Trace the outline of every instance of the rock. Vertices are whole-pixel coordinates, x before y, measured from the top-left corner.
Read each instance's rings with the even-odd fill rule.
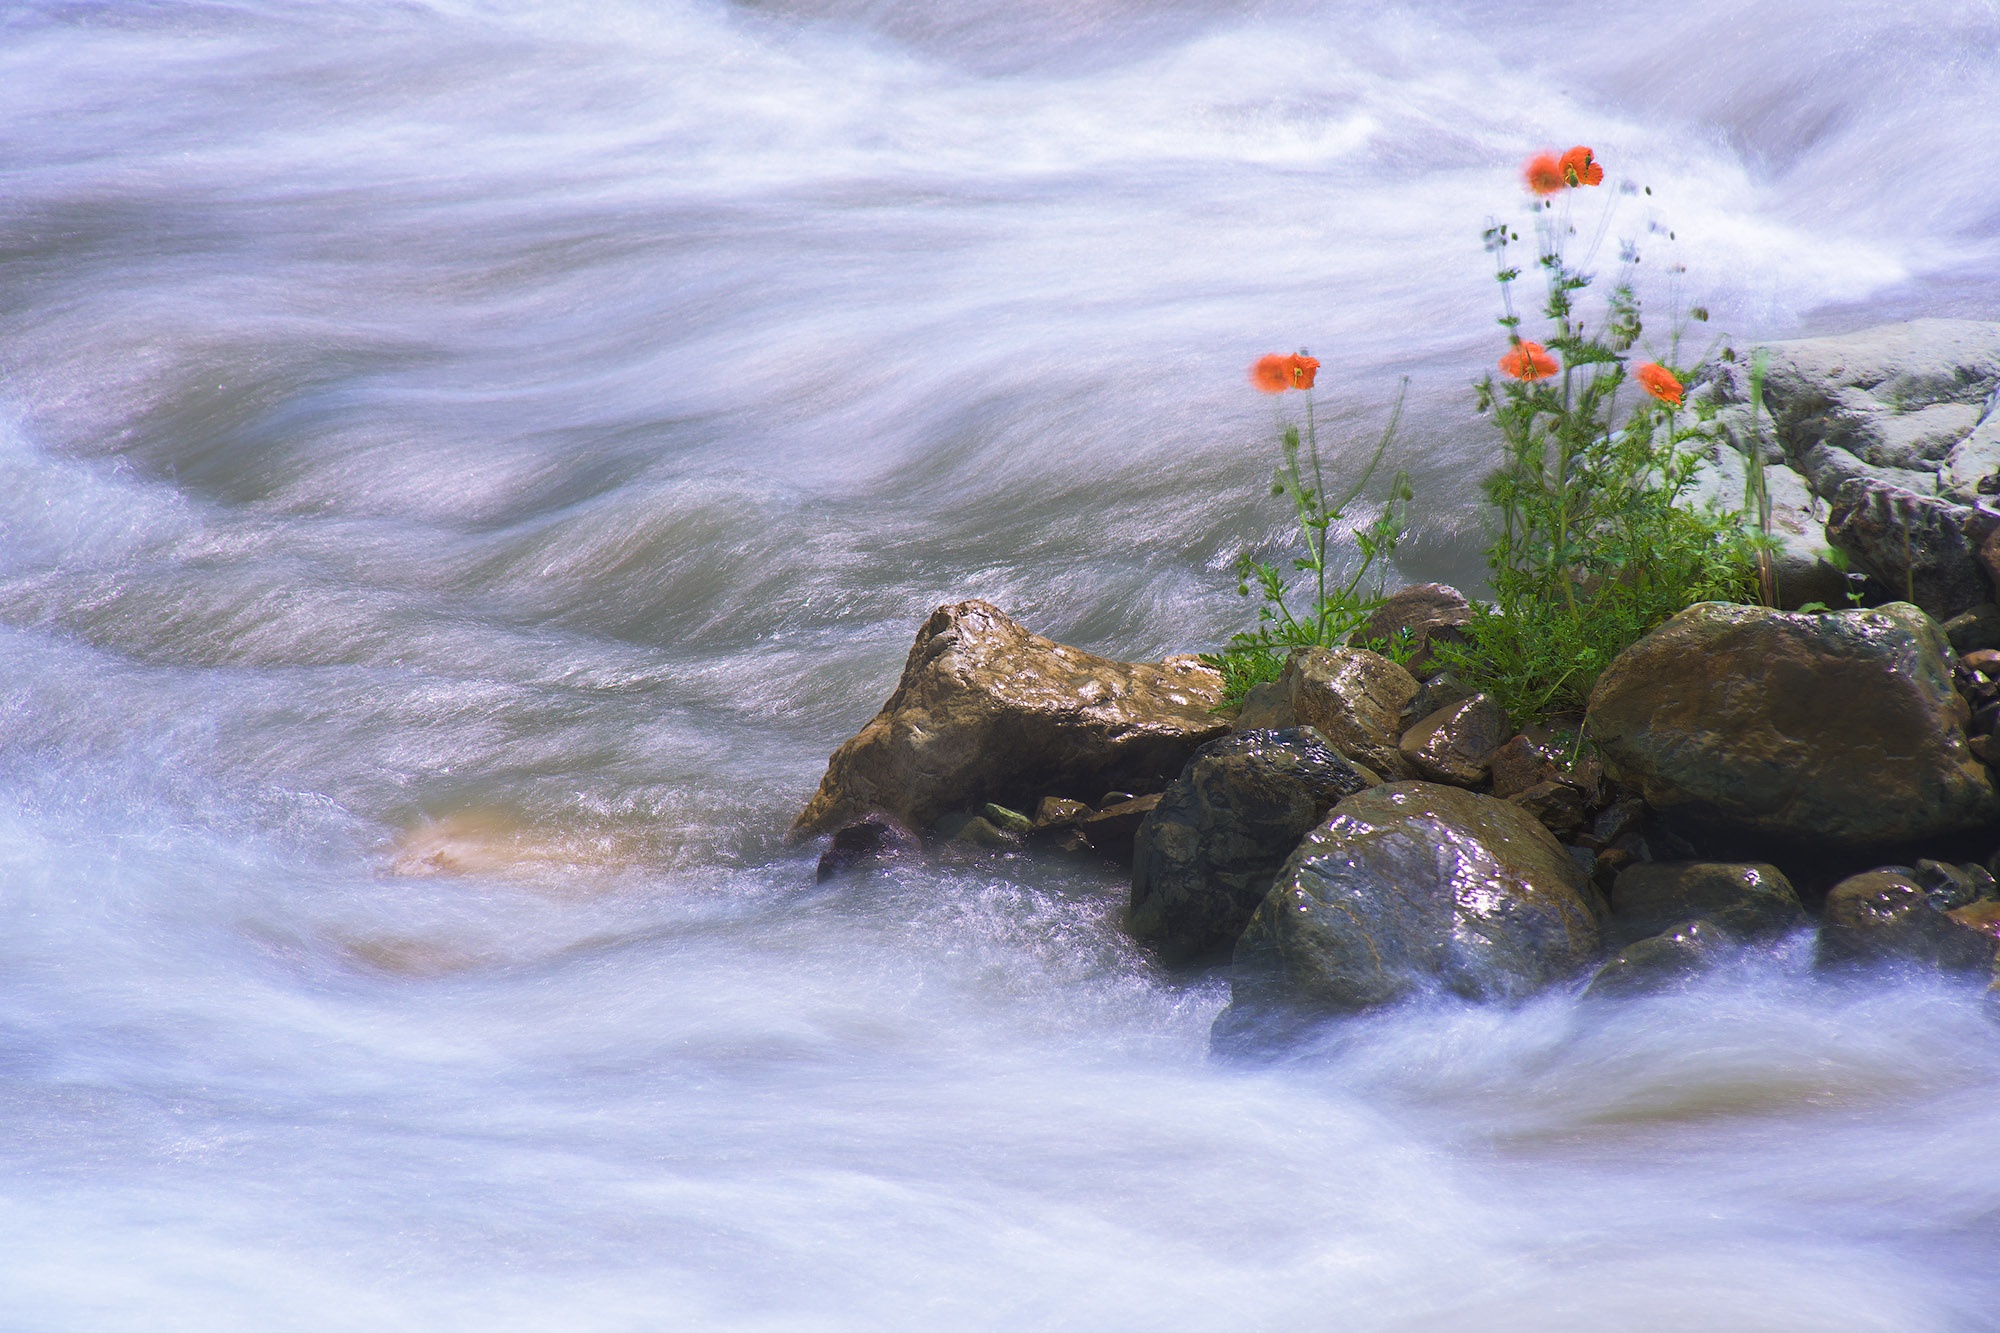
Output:
[[[1135,837],[1144,820],[1157,806],[1161,798],[1158,793],[1106,804],[1094,814],[1082,820],[1077,827],[1095,849],[1116,862],[1129,865],[1135,855]]]
[[[1821,496],[1830,496],[1850,477],[1872,477],[1925,495],[1941,490],[1964,504],[1993,493],[1993,472],[1984,465],[2000,445],[2000,423],[1993,415],[1995,389],[2000,386],[2000,324],[1954,320],[1917,320],[1840,336],[1770,343],[1764,396],[1768,415],[1758,424],[1761,437],[1779,458],[1799,468]],[[1742,356],[1720,368],[1712,381],[1721,423],[1740,452],[1751,440],[1748,412],[1750,357]]]
[[[1783,462],[1781,452],[1764,466],[1764,486],[1770,505],[1773,575],[1779,606],[1790,610],[1816,601],[1832,606],[1841,605],[1848,590],[1848,574],[1829,561],[1820,500],[1803,475]],[[1746,510],[1747,463],[1743,456],[1719,442],[1699,464],[1687,499],[1694,508],[1711,502],[1725,511]]]
[[[1994,876],[1984,867],[1976,864],[1956,865],[1930,859],[1917,860],[1910,874],[1912,880],[1925,890],[1933,904],[1947,911],[1969,906],[1973,903],[1998,897]]]
[[[931,825],[931,833],[943,842],[999,850],[1014,849],[1022,846],[1022,838],[1017,834],[1002,828],[974,811],[953,811],[942,816]]]
[[[1417,693],[1404,706],[1399,715],[1398,738],[1416,723],[1442,709],[1472,697],[1477,691],[1450,672],[1440,672],[1423,681]]]
[[[2000,649],[2000,606],[1989,601],[1980,603],[1953,617],[1944,623],[1943,628],[1953,649],[1962,655],[1976,651]]]
[[[1420,721],[1400,738],[1399,751],[1412,770],[1429,780],[1461,786],[1476,786],[1486,780],[1492,756],[1506,740],[1511,729],[1505,711],[1487,695],[1479,694],[1441,710]]]
[[[1818,615],[1780,612],[1758,607],[1703,603],[1683,611],[1627,649],[1604,671],[1591,695],[1587,727],[1613,777],[1635,788],[1653,809],[1721,828],[1857,846],[1893,843],[1979,827],[2000,818],[2000,798],[1964,736],[1964,703],[1954,692],[1942,630],[1909,604]]]
[[[1314,727],[1345,756],[1392,780],[1408,776],[1409,770],[1397,747],[1402,732],[1401,711],[1420,688],[1410,673],[1384,656],[1362,649],[1314,649],[1297,650],[1288,661],[1284,679],[1297,725]]]
[[[920,851],[921,843],[916,833],[893,817],[879,812],[872,812],[836,829],[818,863],[815,880],[822,882],[854,870],[913,857]]]
[[[1853,567],[1867,574],[1893,595],[1911,601],[1938,620],[1946,620],[1993,599],[1993,590],[1979,560],[1982,543],[2000,531],[2000,515],[1918,494],[1874,480],[1856,478],[1845,483],[1837,490],[1826,529],[1828,541],[1848,554]]]
[[[1710,921],[1697,919],[1678,923],[1657,934],[1633,942],[1612,957],[1598,971],[1584,991],[1585,999],[1627,998],[1675,990],[1734,951],[1734,942],[1729,933]]]
[[[1961,909],[1963,920],[1943,907],[1903,868],[1891,867],[1865,872],[1842,881],[1829,892],[1822,915],[1815,961],[1822,968],[1893,962],[1916,963],[1951,971],[1989,972],[1994,964],[1996,939],[1981,926],[1983,918],[1976,907]]]
[[[1421,675],[1431,662],[1435,644],[1466,642],[1465,629],[1472,617],[1467,599],[1456,589],[1444,584],[1429,583],[1405,587],[1390,595],[1369,617],[1356,637],[1365,641],[1395,642],[1399,634],[1406,634],[1410,655],[1404,663],[1413,676]]]
[[[1280,730],[1297,725],[1285,682],[1273,681],[1254,685],[1244,696],[1235,724],[1237,731],[1268,730]]]
[[[1795,890],[1781,871],[1766,863],[1657,861],[1632,863],[1618,874],[1610,894],[1611,938],[1619,945],[1659,934],[1672,925],[1692,919],[1706,920],[1739,939],[1758,940],[1778,937],[1805,921],[1805,913]]]
[[[1504,798],[1533,815],[1542,825],[1559,838],[1571,835],[1583,825],[1589,816],[1583,793],[1570,783],[1559,781],[1544,781]]]
[[[1044,793],[1077,794],[1125,784],[1156,792],[1177,774],[1195,748],[1226,731],[1228,723],[1212,711],[1221,705],[1220,677],[1188,657],[1157,665],[1114,662],[1030,633],[985,601],[969,601],[938,608],[919,631],[900,682],[879,714],[834,754],[818,791],[793,824],[793,837],[830,830],[870,809],[882,809],[915,826],[932,822],[942,813],[993,801],[1019,808]]]
[[[1183,962],[1232,946],[1292,850],[1337,801],[1378,784],[1376,775],[1348,761],[1312,728],[1240,733],[1203,745],[1140,827],[1136,843],[1128,924],[1134,935],[1155,943],[1170,962]]]
[[[1044,796],[1038,804],[1031,831],[1035,833],[1050,832],[1074,827],[1084,819],[1095,813],[1093,807],[1081,801],[1049,796]]]
[[[1555,780],[1560,771],[1544,747],[1525,733],[1512,738],[1494,752],[1489,762],[1492,795],[1504,799],[1538,784]]]
[[[1268,1019],[1357,1012],[1437,988],[1481,1001],[1522,996],[1575,974],[1595,956],[1601,938],[1597,903],[1579,865],[1545,828],[1515,805],[1452,787],[1421,782],[1397,782],[1343,800],[1286,861],[1236,946],[1232,976],[1232,1004],[1217,1023],[1216,1039],[1225,1044],[1254,1039]]]
[[[995,803],[989,802],[982,805],[978,812],[980,816],[1004,832],[1018,836],[1023,836],[1030,832],[1034,822],[1026,815]]]

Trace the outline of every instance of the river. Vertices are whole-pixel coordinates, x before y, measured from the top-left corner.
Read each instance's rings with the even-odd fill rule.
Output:
[[[834,747],[880,706],[928,609],[976,594],[1057,639],[1132,660],[1212,646],[1248,620],[1229,568],[1238,548],[1280,549],[1271,405],[1244,382],[1257,354],[1310,348],[1330,455],[1351,469],[1410,379],[1395,460],[1418,494],[1397,577],[1478,583],[1489,433],[1468,387],[1500,351],[1485,219],[1523,217],[1517,165],[1533,149],[1590,143],[1609,169],[1610,240],[1634,239],[1654,312],[1699,300],[1733,341],[2000,311],[2000,14],[1994,3],[1361,4],[1199,0],[17,0],[0,7],[0,1243],[0,1327],[16,1330],[1295,1329],[1987,1330],[1999,1320],[2000,1167],[1979,1146],[2000,1124],[2000,1035],[1976,993],[1917,976],[1819,980],[1801,939],[1657,1000],[1600,1008],[1559,993],[1511,1010],[1430,1002],[1348,1024],[1268,1067],[1209,1058],[1223,979],[1166,975],[1120,933],[1117,873],[1026,858],[903,867],[822,885],[783,834]]]

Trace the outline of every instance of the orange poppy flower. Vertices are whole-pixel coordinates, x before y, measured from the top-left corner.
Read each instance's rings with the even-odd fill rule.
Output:
[[[1314,387],[1316,373],[1321,363],[1316,359],[1301,353],[1291,355],[1271,354],[1261,357],[1250,369],[1250,380],[1260,391],[1275,394],[1291,389],[1307,390]]]
[[[1565,184],[1571,187],[1600,185],[1603,179],[1603,169],[1595,160],[1591,149],[1584,146],[1576,146],[1564,153],[1560,159],[1559,170]]]
[[[1525,340],[1516,343],[1499,361],[1499,367],[1510,377],[1530,382],[1555,375],[1558,369],[1557,363],[1540,344]]]
[[[1546,196],[1562,190],[1567,184],[1562,162],[1555,154],[1544,152],[1536,155],[1529,160],[1524,169],[1525,182],[1532,193],[1538,196]]]
[[[1638,367],[1633,374],[1642,387],[1656,399],[1673,407],[1682,406],[1684,387],[1679,379],[1667,368],[1657,363],[1647,363]]]

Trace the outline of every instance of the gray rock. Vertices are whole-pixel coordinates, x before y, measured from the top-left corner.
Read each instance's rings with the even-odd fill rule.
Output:
[[[1835,496],[1826,529],[1828,540],[1847,554],[1854,568],[1869,575],[1894,596],[1909,600],[1941,622],[1994,598],[1978,557],[1982,544],[2000,528],[2000,515],[1912,493],[1877,481],[1857,479],[1844,483]]]
[[[1852,477],[1869,477],[1929,495],[1938,492],[1940,477],[1954,499],[1969,502],[1980,494],[1983,430],[2000,431],[2000,423],[1991,424],[1993,396],[2000,383],[2000,323],[1920,319],[1841,336],[1769,343],[1762,433],[1825,497]],[[1727,409],[1719,416],[1740,451],[1748,446],[1749,355],[1721,367],[1712,381],[1716,400]]]
[[[1620,945],[1659,934],[1675,923],[1703,918],[1732,935],[1749,940],[1773,938],[1803,923],[1805,912],[1789,880],[1776,867],[1765,863],[1659,861],[1634,863],[1619,872],[1610,895],[1612,940]]]
[[[1983,601],[1943,623],[1943,628],[1953,649],[1961,655],[1985,649],[2000,649],[2000,605]]]
[[[1508,740],[1511,730],[1505,710],[1486,694],[1479,694],[1444,708],[1421,720],[1400,738],[1399,751],[1410,768],[1422,778],[1470,788],[1486,781],[1494,753]]]
[[[1697,919],[1678,923],[1657,934],[1632,942],[1609,959],[1597,972],[1583,993],[1588,999],[1629,998],[1675,990],[1735,951],[1731,934],[1709,921]]]
[[[1591,695],[1586,725],[1613,777],[1638,789],[1652,808],[1724,828],[1857,846],[1902,842],[1989,825],[2000,818],[2000,797],[1965,736],[1966,706],[1953,688],[1948,645],[1936,624],[1909,604],[1818,615],[1786,613],[1757,607],[1704,603],[1683,611],[1627,649],[1602,673]]]
[[[1410,673],[1387,658],[1365,649],[1311,649],[1295,651],[1287,662],[1284,680],[1297,725],[1314,727],[1344,755],[1389,779],[1405,778],[1410,772],[1397,747],[1402,732],[1401,713],[1420,687]]]
[[[1350,762],[1311,727],[1239,733],[1202,746],[1138,830],[1128,924],[1134,935],[1154,943],[1169,962],[1182,962],[1229,949],[1270,889],[1274,875],[1306,833],[1319,824],[1335,802],[1377,784],[1376,775]]]
[[[1436,989],[1486,1001],[1523,996],[1575,974],[1593,959],[1600,944],[1599,906],[1582,870],[1561,844],[1527,813],[1506,802],[1436,783],[1400,782],[1374,788],[1341,802],[1287,860],[1236,946],[1232,976],[1232,1005],[1218,1021],[1215,1040],[1226,1045],[1255,1040],[1268,1019],[1356,1012]]]

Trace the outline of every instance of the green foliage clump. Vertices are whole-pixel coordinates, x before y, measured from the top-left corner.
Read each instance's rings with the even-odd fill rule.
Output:
[[[1687,369],[1647,365],[1636,376],[1648,391],[1620,415],[1619,397],[1628,380],[1627,362],[1643,328],[1629,271],[1609,296],[1596,329],[1586,325],[1578,304],[1592,277],[1565,262],[1562,242],[1572,229],[1543,201],[1537,205],[1538,263],[1546,278],[1546,347],[1522,339],[1510,292],[1521,272],[1507,263],[1507,247],[1520,237],[1503,223],[1488,227],[1484,240],[1496,258],[1511,349],[1501,364],[1509,378],[1486,377],[1476,385],[1480,411],[1493,413],[1505,445],[1501,465],[1483,484],[1499,527],[1488,554],[1492,603],[1475,606],[1466,644],[1440,646],[1439,658],[1493,697],[1518,721],[1582,708],[1597,677],[1618,653],[1672,614],[1703,600],[1746,600],[1756,596],[1759,542],[1741,514],[1691,506],[1697,459],[1688,442],[1709,438],[1701,411],[1679,410]],[[1623,262],[1635,265],[1638,252],[1627,245]]]
[[[1382,602],[1385,569],[1401,536],[1411,492],[1406,473],[1397,471],[1377,517],[1344,527],[1346,509],[1360,498],[1394,437],[1403,407],[1401,395],[1376,450],[1352,485],[1336,497],[1327,495],[1319,453],[1312,390],[1306,387],[1306,431],[1288,423],[1280,431],[1281,461],[1275,473],[1271,493],[1291,499],[1305,551],[1287,571],[1244,552],[1238,557],[1239,595],[1262,597],[1255,628],[1235,634],[1219,653],[1201,655],[1201,661],[1222,673],[1225,701],[1234,704],[1258,684],[1278,679],[1292,650],[1306,646],[1334,647],[1346,642]],[[1360,557],[1345,580],[1329,568],[1329,548],[1341,534],[1352,541]],[[1291,604],[1290,575],[1301,572],[1311,574],[1311,592],[1305,608],[1295,611]]]

